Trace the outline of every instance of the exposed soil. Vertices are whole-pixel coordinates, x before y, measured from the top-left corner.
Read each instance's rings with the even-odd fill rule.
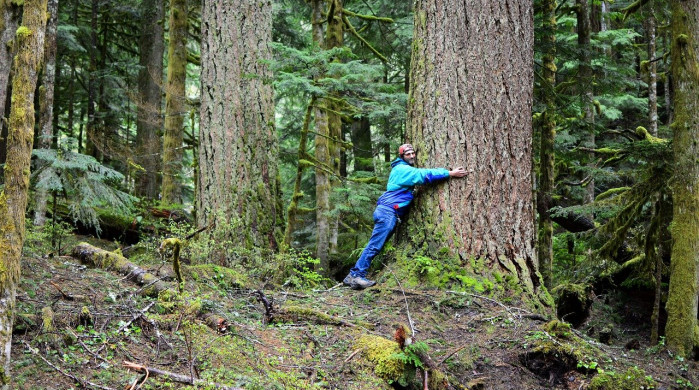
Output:
[[[377,287],[358,292],[341,286],[320,290],[288,290],[269,288],[262,290],[280,311],[292,307],[310,309],[344,320],[357,326],[335,325],[311,315],[289,323],[265,324],[265,310],[254,292],[262,283],[252,282],[244,289],[213,266],[209,272],[186,269],[185,300],[173,303],[140,296],[140,287],[124,277],[103,270],[87,268],[69,256],[42,257],[36,254],[24,258],[12,355],[15,389],[68,389],[75,388],[132,389],[195,388],[160,376],[138,374],[121,366],[124,360],[202,380],[197,388],[207,388],[204,383],[248,389],[382,389],[405,388],[381,378],[355,343],[362,335],[371,334],[391,339],[397,327],[412,320],[415,331],[414,339],[427,344],[430,357],[447,376],[453,389],[584,389],[599,370],[622,372],[635,365],[656,381],[658,389],[690,388],[699,384],[696,362],[675,360],[665,349],[648,345],[648,321],[637,316],[641,309],[627,310],[628,318],[613,309],[619,297],[596,297],[589,320],[562,339],[554,332],[543,331],[545,322],[528,312],[476,294],[460,294],[441,291],[404,290],[383,279]],[[202,307],[227,319],[226,332],[212,330],[193,314]],[[560,347],[574,339],[586,343],[584,354],[546,347],[547,343]],[[593,340],[604,327],[611,328],[609,346]],[[54,314],[53,324],[42,324],[42,309],[49,306]],[[407,389],[422,389],[419,371]],[[167,264],[142,265],[156,272],[169,269]],[[108,249],[111,244],[102,241],[101,246]],[[27,344],[38,352],[32,354]]]

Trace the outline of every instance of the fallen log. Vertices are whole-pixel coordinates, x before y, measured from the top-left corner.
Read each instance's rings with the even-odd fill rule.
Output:
[[[140,365],[132,362],[124,361],[123,366],[128,369],[149,376],[153,375],[156,376],[162,376],[170,380],[175,382],[198,386],[200,385],[207,388],[212,388],[226,390],[244,390],[243,388],[226,386],[218,384],[212,383],[185,375],[175,373],[151,367]]]
[[[156,298],[161,295],[168,297],[173,297],[177,296],[178,292],[161,279],[129,261],[124,257],[117,253],[107,251],[93,246],[87,243],[80,243],[73,248],[72,252],[72,256],[79,259],[83,263],[91,266],[108,270],[115,271],[143,287],[141,291],[142,295]],[[228,327],[227,319],[207,311],[199,311],[197,314],[208,326],[217,331],[224,334]]]
[[[93,246],[87,243],[80,243],[73,248],[72,252],[72,256],[79,259],[83,263],[95,267],[115,271],[142,286],[148,286],[141,291],[143,295],[151,297],[157,297],[161,292],[166,291],[171,294],[168,296],[176,296],[177,292],[156,276],[150,273],[129,261],[124,257],[117,253],[107,251]]]

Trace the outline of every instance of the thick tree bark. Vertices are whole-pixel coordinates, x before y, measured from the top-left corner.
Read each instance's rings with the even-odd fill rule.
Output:
[[[398,247],[409,256],[425,250],[428,257],[447,252],[470,270],[472,260],[483,261],[486,266],[473,272],[508,274],[535,304],[550,300],[541,283],[534,243],[536,238],[532,192],[532,159],[533,11],[531,2],[523,0],[461,2],[452,0],[437,8],[432,1],[418,0],[415,8],[413,56],[411,73],[412,85],[409,100],[407,138],[416,147],[419,166],[438,167],[465,165],[469,173],[466,179],[450,181],[444,185],[421,188],[405,229],[410,234],[401,234],[402,244]]]
[[[553,206],[554,178],[554,145],[556,129],[556,107],[555,98],[556,66],[555,62],[556,52],[556,15],[556,0],[546,0],[543,5],[544,15],[544,29],[546,36],[545,41],[547,45],[543,60],[543,73],[546,85],[543,89],[543,99],[547,109],[542,116],[540,155],[539,186],[537,200],[537,205],[539,220],[537,249],[539,262],[544,283],[547,288],[552,288],[553,256],[553,224],[548,210]]]
[[[49,17],[47,23],[45,37],[44,68],[43,70],[42,85],[39,90],[40,94],[39,101],[40,110],[39,137],[38,147],[44,149],[48,149],[52,147],[53,131],[53,113],[54,93],[56,78],[56,41],[58,10],[58,0],[48,0],[48,8]],[[36,192],[34,222],[34,226],[43,226],[46,221],[46,213],[48,194],[46,191],[39,189]]]
[[[25,236],[25,213],[28,199],[30,166],[35,121],[34,114],[34,95],[38,74],[44,51],[44,35],[46,26],[47,10],[47,0],[26,0],[24,5],[22,25],[16,32],[17,54],[13,62],[12,108],[9,120],[9,130],[7,144],[7,158],[5,168],[5,186],[0,195],[0,231],[2,231],[2,243],[0,247],[0,343],[3,353],[0,354],[0,382],[2,389],[8,389],[10,381],[10,357],[12,338],[13,318],[15,313],[16,291],[20,275],[20,259]]]
[[[671,253],[670,282],[667,305],[668,319],[665,331],[668,346],[682,356],[689,356],[699,340],[694,339],[699,332],[697,325],[697,319],[699,272],[699,165],[697,161],[699,154],[699,96],[699,57],[699,5],[695,2],[675,0],[671,2],[672,16],[671,28],[673,33],[672,48],[672,73],[674,78],[675,104],[675,119],[672,127],[674,131],[673,144],[675,171],[675,176],[671,186],[673,198],[673,218],[671,229],[673,241]]]
[[[270,82],[271,73],[264,61],[272,58],[267,44],[271,41],[272,1],[266,0],[253,3],[240,0],[225,2],[204,0],[202,16],[202,93],[199,144],[199,163],[200,169],[197,199],[197,217],[200,227],[216,221],[216,231],[235,245],[277,249],[283,222],[277,162],[278,147],[274,124],[273,90]]]
[[[162,201],[166,204],[182,204],[182,172],[184,117],[186,113],[186,98],[185,91],[187,56],[186,42],[187,38],[188,15],[187,0],[171,0],[170,19],[170,37],[168,49],[168,62],[166,96],[165,131],[163,146],[163,176]]]
[[[162,127],[161,109],[162,95],[161,89],[163,72],[164,35],[163,28],[164,9],[162,0],[144,0],[141,5],[141,33],[139,45],[140,55],[139,63],[141,67],[138,77],[138,100],[136,124],[137,128],[136,143],[136,162],[145,170],[137,174],[135,191],[138,196],[153,200],[158,198],[159,189],[158,178],[161,144],[158,133]]]

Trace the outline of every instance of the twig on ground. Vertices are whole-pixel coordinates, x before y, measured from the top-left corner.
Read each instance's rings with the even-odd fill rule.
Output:
[[[363,348],[359,348],[352,352],[343,362],[343,364],[347,363],[349,361],[356,355],[363,350],[365,349]]]
[[[57,284],[52,281],[48,282],[61,294],[63,298],[67,300],[72,301],[74,300],[74,297],[70,295],[65,293]]]
[[[457,353],[462,350],[468,346],[468,344],[467,344],[459,347],[450,353],[439,362],[438,365],[439,366],[443,365],[446,361]]]
[[[98,359],[106,363],[108,363],[108,361],[104,358],[98,354],[92,351],[86,344],[81,341],[78,335],[73,332],[70,328],[66,327],[65,329],[72,334],[85,351],[96,359]]]
[[[53,369],[63,375],[69,378],[78,383],[82,387],[91,387],[104,390],[116,390],[109,387],[102,386],[80,378],[76,376],[66,372],[59,367],[55,365],[39,354],[39,352],[35,349],[26,341],[21,341],[31,353],[37,356]]]

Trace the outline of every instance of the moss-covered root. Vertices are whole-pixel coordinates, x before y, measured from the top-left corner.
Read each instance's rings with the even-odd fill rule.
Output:
[[[373,328],[373,325],[368,323],[362,322],[358,324],[353,323],[340,318],[329,315],[320,311],[302,307],[294,306],[291,306],[280,309],[275,309],[271,314],[270,323],[290,323],[302,321],[306,321],[318,324],[353,327],[361,326],[367,328]]]

